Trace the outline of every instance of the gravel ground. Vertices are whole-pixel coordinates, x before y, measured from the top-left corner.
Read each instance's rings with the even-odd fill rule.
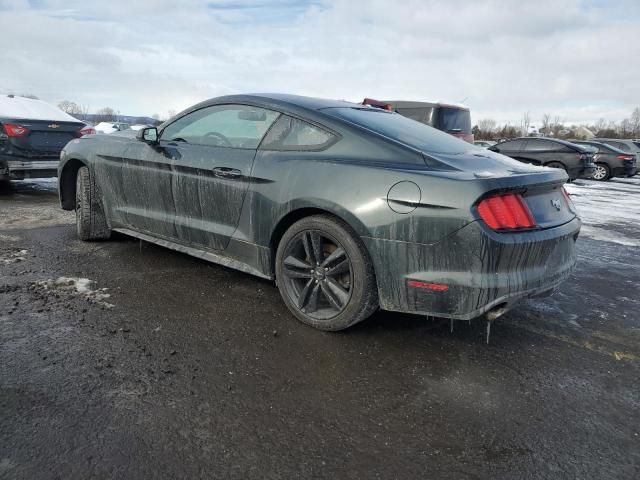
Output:
[[[553,297],[528,302],[500,318],[492,328],[491,345],[485,345],[483,322],[459,322],[451,334],[448,322],[383,312],[343,333],[323,333],[301,325],[288,313],[272,283],[119,235],[109,242],[85,243],[76,240],[73,213],[58,209],[55,182],[17,182],[13,191],[0,194],[0,479],[169,478],[400,478],[534,478],[631,479],[640,477],[640,270],[637,249],[640,244],[640,177],[601,183],[581,181],[568,186],[587,226],[578,242],[579,267]]]

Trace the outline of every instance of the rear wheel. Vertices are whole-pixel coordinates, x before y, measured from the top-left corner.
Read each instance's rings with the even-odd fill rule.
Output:
[[[8,178],[1,178],[0,181],[0,193],[7,193],[11,192],[12,188],[12,184]]]
[[[285,304],[298,319],[306,324],[322,330],[335,331],[347,328],[369,317],[379,307],[375,277],[372,263],[361,240],[347,225],[328,215],[319,215],[305,218],[295,223],[286,231],[279,244],[276,257],[276,274],[277,284]]]
[[[111,233],[106,220],[106,217],[102,203],[99,189],[94,177],[90,173],[88,167],[81,167],[78,171],[76,181],[76,224],[78,237],[82,240],[87,241],[104,239],[108,239]]]
[[[608,166],[606,164],[602,163],[596,163],[596,168],[592,178],[595,180],[600,181],[605,181],[609,179],[610,177],[610,170]]]

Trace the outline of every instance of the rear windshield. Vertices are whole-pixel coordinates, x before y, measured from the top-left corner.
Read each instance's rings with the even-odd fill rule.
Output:
[[[453,154],[459,154],[468,151],[474,147],[467,143],[439,130],[405,117],[399,114],[378,109],[370,108],[349,108],[340,107],[323,109],[323,112],[335,117],[365,128],[401,142],[417,149],[427,152]]]
[[[445,107],[439,107],[438,123],[437,127],[445,132],[471,134],[471,126],[470,111],[461,109]]]

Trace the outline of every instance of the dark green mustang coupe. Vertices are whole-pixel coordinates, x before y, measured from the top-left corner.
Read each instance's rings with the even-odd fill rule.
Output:
[[[216,98],[191,107],[159,127],[136,132],[86,136],[69,142],[62,152],[59,167],[59,189],[62,208],[76,211],[78,236],[83,240],[105,239],[116,231],[275,281],[287,306],[300,321],[323,330],[341,330],[369,317],[377,308],[464,320],[484,315],[493,320],[520,299],[549,293],[572,272],[580,220],[562,185],[568,178],[562,170],[527,165],[472,145],[396,113],[348,102],[284,95],[239,95]]]

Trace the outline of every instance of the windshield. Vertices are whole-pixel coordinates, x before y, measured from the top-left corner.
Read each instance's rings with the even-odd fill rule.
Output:
[[[373,131],[425,152],[453,154],[459,154],[469,151],[473,146],[466,142],[441,131],[398,114],[378,109],[364,108],[351,108],[338,107],[322,109],[327,114]]]
[[[457,108],[445,107],[440,107],[438,119],[439,119],[438,128],[446,132],[470,134],[471,132],[471,125],[470,112],[467,110]]]

